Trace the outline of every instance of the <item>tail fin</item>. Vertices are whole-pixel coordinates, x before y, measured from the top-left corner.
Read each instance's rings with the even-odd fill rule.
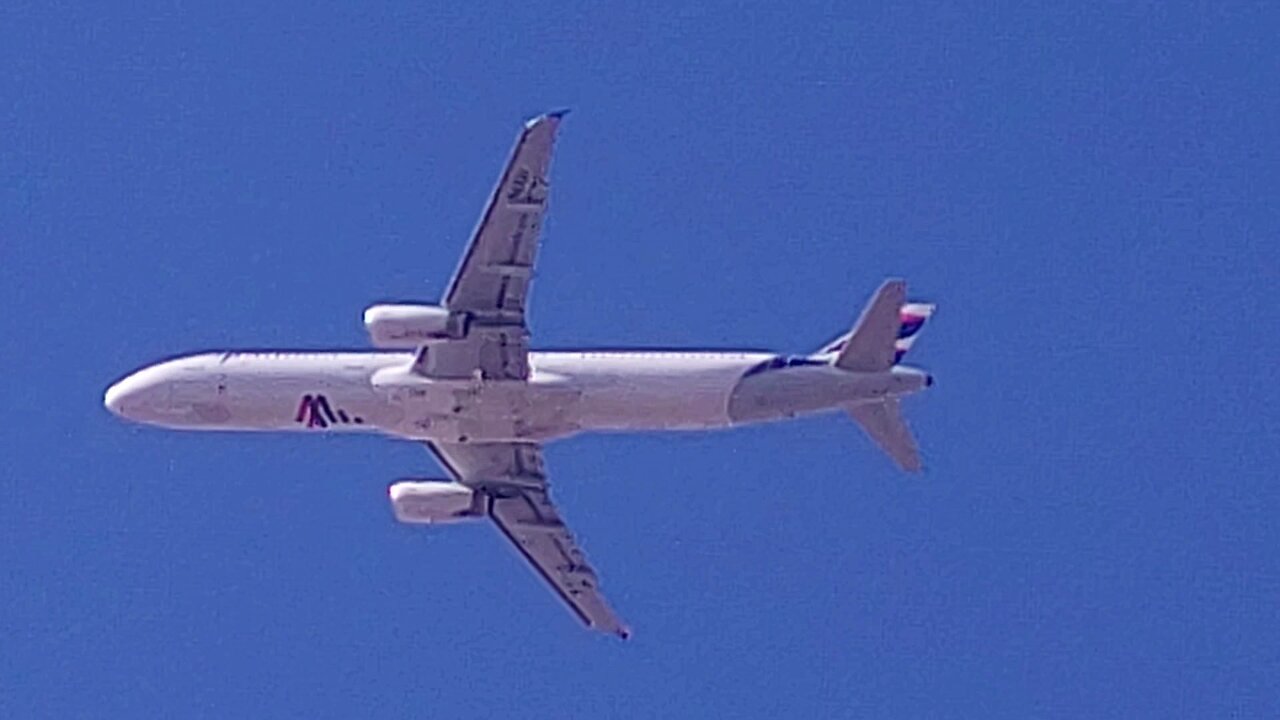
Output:
[[[905,283],[900,280],[888,280],[882,285],[866,308],[852,331],[837,338],[820,350],[817,355],[836,355],[832,363],[843,369],[872,372],[885,369],[899,362],[914,343],[923,325],[936,310],[934,303],[905,303]]]
[[[877,403],[846,406],[846,411],[863,429],[872,440],[883,450],[904,470],[911,472],[918,472],[922,466],[916,441],[901,416],[898,399],[891,398]]]
[[[899,312],[906,299],[905,281],[898,279],[891,279],[884,282],[864,310],[844,344],[835,357],[833,365],[846,370],[864,372],[876,372],[886,370],[893,365],[895,354],[894,344],[898,335],[900,324]]]

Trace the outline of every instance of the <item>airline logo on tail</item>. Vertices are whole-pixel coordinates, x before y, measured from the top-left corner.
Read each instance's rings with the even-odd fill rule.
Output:
[[[895,353],[894,364],[899,363],[914,343],[926,321],[935,311],[937,305],[922,303],[908,303],[901,308],[900,313],[901,324],[895,344]]]

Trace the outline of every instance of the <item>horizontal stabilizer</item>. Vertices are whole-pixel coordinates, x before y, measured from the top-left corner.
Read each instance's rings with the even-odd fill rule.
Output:
[[[904,471],[915,472],[921,470],[922,466],[916,441],[901,416],[898,399],[891,399],[882,402],[847,406],[846,411],[863,429],[871,439],[895,461]]]

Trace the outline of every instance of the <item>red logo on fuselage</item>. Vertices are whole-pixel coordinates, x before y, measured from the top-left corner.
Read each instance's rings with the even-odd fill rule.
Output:
[[[320,394],[315,395],[307,394],[301,398],[295,417],[295,422],[301,423],[308,427],[326,428],[331,425],[344,424],[364,424],[364,419],[358,416],[349,416],[341,407],[335,410],[326,397]]]

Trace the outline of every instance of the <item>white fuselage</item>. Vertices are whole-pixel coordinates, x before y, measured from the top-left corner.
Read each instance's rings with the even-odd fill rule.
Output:
[[[898,366],[881,373],[850,373],[813,358],[790,358],[762,352],[646,351],[581,351],[531,352],[529,382],[468,379],[427,379],[407,372],[415,356],[409,352],[234,351],[186,356],[143,368],[115,384],[107,391],[106,404],[113,412],[137,421],[174,428],[259,431],[307,430],[379,432],[401,437],[452,442],[543,440],[594,430],[660,430],[705,429],[784,418],[906,394],[922,389],[930,380],[922,371]]]

